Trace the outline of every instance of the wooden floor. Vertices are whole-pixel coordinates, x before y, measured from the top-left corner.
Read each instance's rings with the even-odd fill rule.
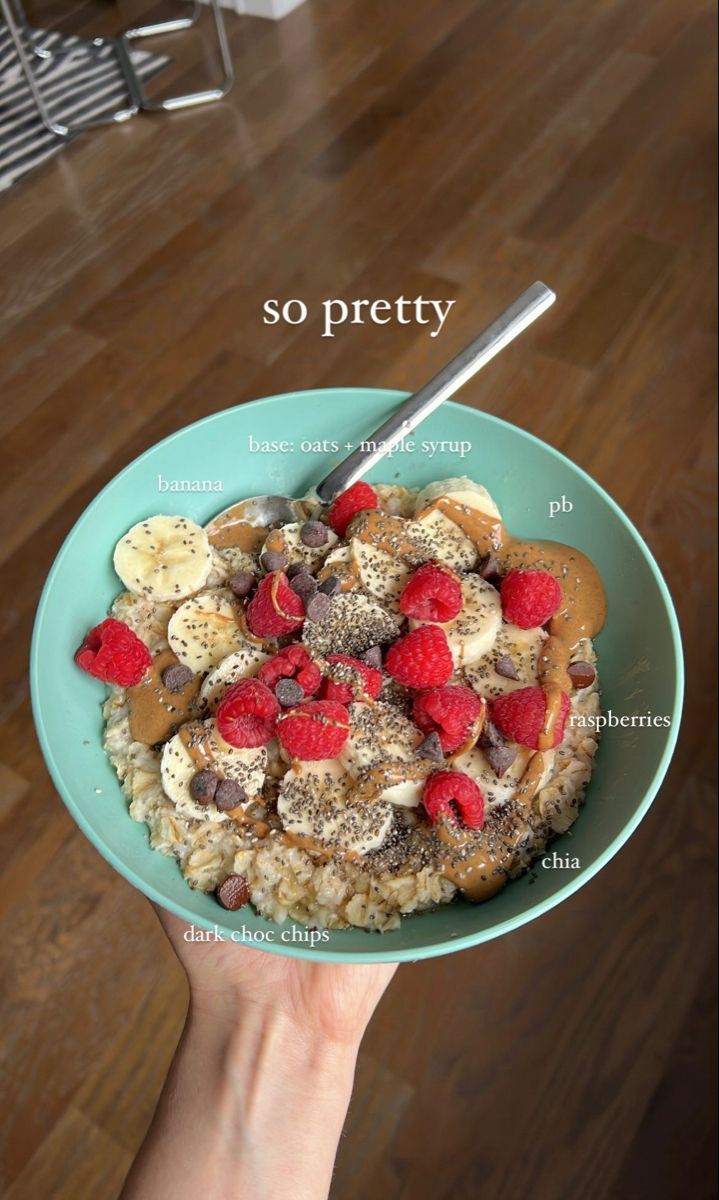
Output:
[[[713,6],[698,0],[420,0],[312,0],[280,24],[228,16],[239,80],[228,102],[207,111],[146,118],[84,136],[0,200],[2,359],[0,366],[0,503],[3,510],[0,795],[0,953],[3,1104],[0,1190],[8,1200],[113,1200],[148,1122],[183,1019],[185,984],[145,900],[109,869],[74,827],[48,780],[33,734],[26,671],[31,624],[43,578],[66,532],[98,489],[142,449],[196,417],[262,395],[314,385],[417,386],[525,284],[540,276],[556,286],[562,301],[465,396],[540,435],[590,471],[622,504],[657,554],[679,607],[688,661],[688,700],[679,749],[660,797],[629,846],[578,896],[526,929],[462,955],[402,968],[366,1039],[333,1194],[336,1200],[532,1196],[536,1200],[707,1200],[715,1195],[712,1162],[714,781],[713,500]],[[421,295],[458,301],[439,339],[414,326],[358,327],[323,340],[316,316],[297,328],[261,324],[264,299],[387,298]],[[34,22],[97,34],[131,23],[129,9],[42,0],[32,8]],[[191,35],[169,47],[177,62],[157,84],[195,85],[208,67],[202,41]]]

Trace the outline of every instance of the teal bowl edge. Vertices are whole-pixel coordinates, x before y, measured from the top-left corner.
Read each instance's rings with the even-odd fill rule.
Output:
[[[256,947],[270,953],[308,961],[350,963],[412,962],[458,952],[500,937],[542,916],[572,896],[600,872],[630,838],[650,808],[666,775],[678,739],[685,684],[684,657],[679,624],[671,594],[654,556],[641,534],[608,492],[571,459],[535,435],[492,414],[482,413],[483,420],[512,431],[516,436],[539,447],[570,468],[595,489],[631,535],[649,566],[665,607],[671,632],[675,671],[675,684],[670,728],[664,750],[642,800],[622,830],[593,862],[549,897],[490,928],[422,948],[387,951],[362,948],[360,953],[305,948],[281,941],[256,943]],[[187,913],[151,886],[98,839],[63,782],[40,719],[39,705],[38,646],[48,597],[67,550],[79,528],[84,524],[109,488],[161,446],[167,446],[196,426],[211,424],[231,413],[292,399],[307,401],[327,394],[356,396],[358,392],[400,403],[411,394],[393,389],[343,387],[280,393],[221,410],[175,431],[136,457],[106,484],[82,513],[65,538],[55,558],[41,593],[34,623],[30,654],[30,683],[32,712],[39,742],[49,773],[61,798],[79,828],[106,861],[149,900],[187,922]],[[232,930],[193,913],[191,924],[231,938]],[[443,405],[458,410],[478,411],[451,400]],[[382,937],[371,932],[368,937]]]

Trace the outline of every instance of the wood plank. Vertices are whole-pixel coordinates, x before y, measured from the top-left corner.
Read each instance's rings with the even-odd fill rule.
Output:
[[[588,293],[565,321],[548,336],[539,338],[539,349],[550,356],[588,368],[596,367],[608,352],[617,336],[640,322],[646,305],[670,268],[674,257],[671,247],[663,243],[636,236],[630,236],[617,246],[615,253]]]
[[[531,240],[550,241],[579,220],[583,212],[632,160],[643,140],[670,118],[677,102],[677,83],[698,69],[703,73],[711,71],[711,61],[705,50],[713,41],[716,19],[714,11],[707,6],[686,29],[682,31],[641,87],[625,101],[581,154],[573,161],[565,174],[525,224],[521,233]]]
[[[116,1143],[82,1114],[70,1106],[64,1112],[26,1168],[17,1176],[5,1194],[6,1200],[29,1200],[33,1197],[53,1195],[54,1200],[96,1200],[101,1196],[117,1196],[132,1161],[132,1155]]]

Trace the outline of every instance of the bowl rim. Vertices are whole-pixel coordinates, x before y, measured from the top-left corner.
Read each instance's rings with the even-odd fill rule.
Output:
[[[605,489],[569,457],[530,432],[495,415],[455,401],[446,401],[443,406],[477,416],[535,445],[578,474],[599,495],[629,533],[648,564],[663,603],[670,627],[675,671],[675,687],[667,739],[653,775],[640,803],[615,838],[592,862],[550,896],[531,905],[515,915],[485,929],[421,947],[385,951],[372,948],[378,938],[374,931],[365,931],[374,940],[356,951],[338,951],[299,946],[282,940],[253,942],[251,947],[288,957],[320,962],[408,962],[443,956],[487,942],[528,924],[562,903],[596,876],[630,838],[649,809],[663,781],[675,749],[681,722],[685,677],[681,633],[672,597],[655,557],[633,523]],[[49,597],[65,557],[79,529],[101,503],[105,493],[160,447],[166,447],[199,425],[206,426],[248,409],[299,399],[309,401],[314,397],[361,393],[400,402],[411,394],[397,389],[366,387],[327,387],[274,394],[220,410],[182,427],[146,449],[109,480],[82,512],[62,542],[46,578],[35,615],[30,652],[30,684],[32,711],[37,736],[47,769],[59,795],[76,824],[103,858],[124,878],[151,901],[191,925],[224,934],[227,939],[243,945],[242,939],[233,939],[231,928],[189,912],[159,892],[99,839],[66,787],[42,722],[40,707],[39,645]]]

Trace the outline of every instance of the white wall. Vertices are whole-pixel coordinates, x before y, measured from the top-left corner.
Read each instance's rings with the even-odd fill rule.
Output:
[[[222,0],[223,5],[241,14],[270,18],[275,20],[280,19],[299,6],[305,0]]]

